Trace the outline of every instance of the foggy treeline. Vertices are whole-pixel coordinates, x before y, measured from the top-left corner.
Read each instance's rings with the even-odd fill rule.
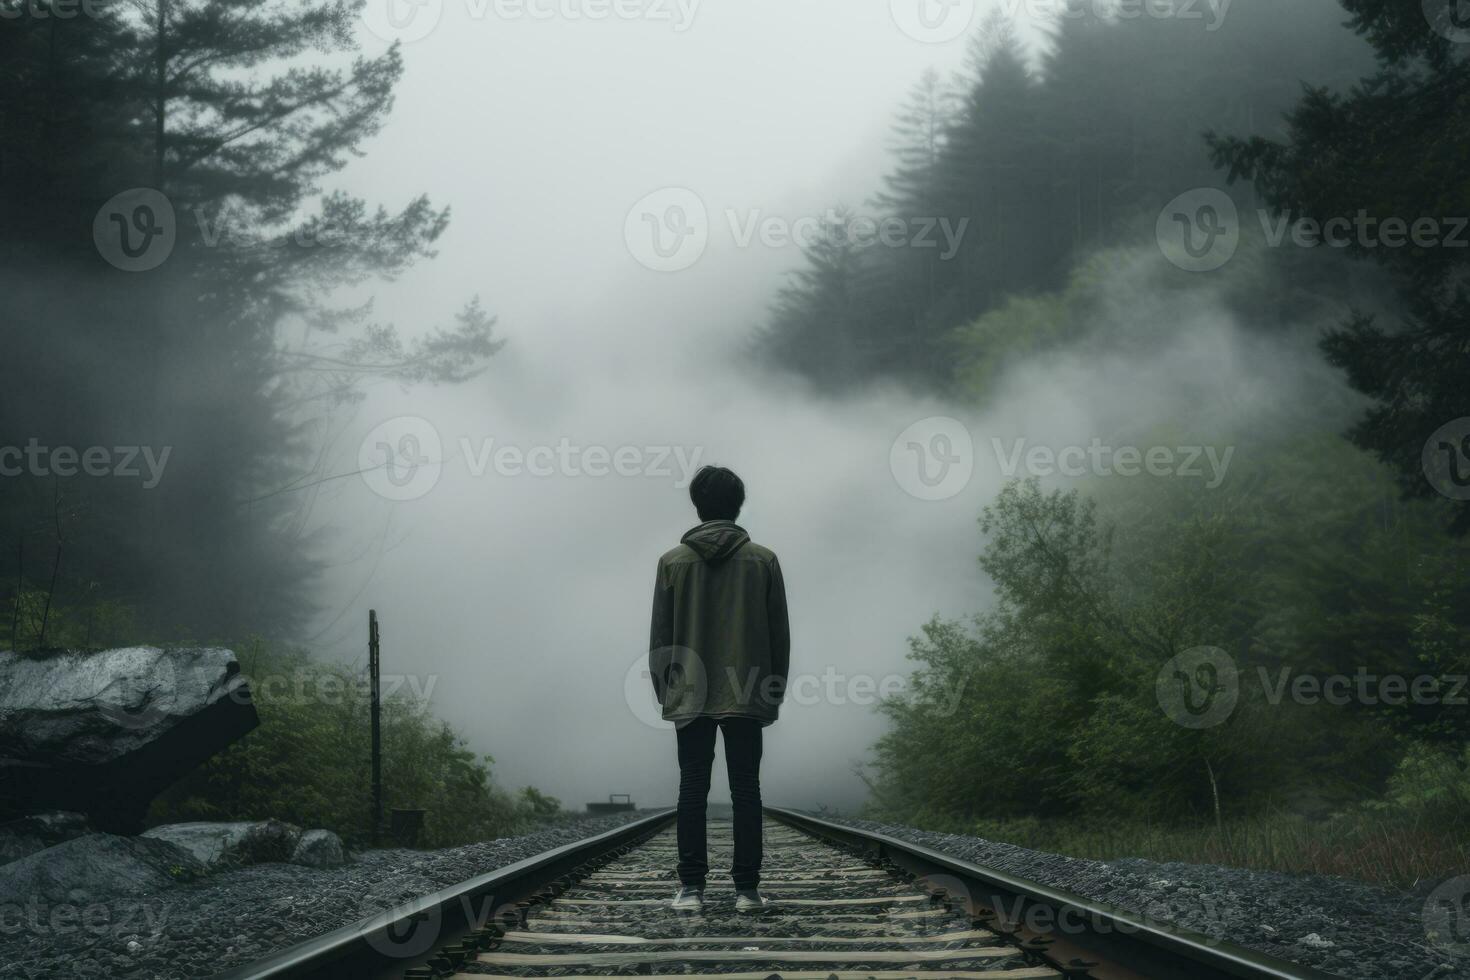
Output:
[[[17,646],[97,646],[143,639],[231,640],[249,635],[294,638],[314,606],[311,590],[320,557],[306,531],[337,411],[357,399],[365,381],[438,382],[467,379],[496,349],[490,316],[469,298],[460,320],[435,333],[416,324],[411,342],[375,318],[370,304],[336,307],[335,288],[393,276],[431,252],[448,214],[424,197],[382,206],[321,188],[382,125],[403,67],[397,47],[373,58],[355,54],[355,3],[251,4],[204,0],[154,0],[27,16],[12,2],[0,34],[0,190],[5,374],[0,403],[7,446],[37,445],[39,460],[0,482],[7,639]],[[39,454],[60,448],[108,450],[108,478],[78,480],[79,460]],[[143,251],[157,233],[176,237],[166,261],[151,269],[129,268],[124,248]],[[146,192],[111,209],[127,227],[93,227],[109,200],[136,187]]]
[[[863,249],[833,234],[809,254],[809,264],[783,297],[761,345],[763,352],[828,387],[859,384],[876,376],[895,375],[926,384],[947,383],[966,359],[997,354],[957,342],[956,330],[1019,295],[1060,289],[1076,266],[1098,249],[1151,239],[1155,218],[1167,200],[1186,188],[1224,184],[1202,136],[1206,130],[1245,135],[1282,136],[1284,114],[1301,95],[1303,80],[1342,89],[1372,68],[1371,52],[1363,40],[1341,26],[1346,16],[1337,2],[1241,6],[1228,28],[1211,32],[1202,21],[1147,17],[1120,24],[1086,16],[1060,19],[1036,58],[1009,21],[998,15],[984,23],[971,43],[966,70],[952,78],[931,70],[915,86],[898,113],[892,140],[897,166],[861,213],[946,222],[964,233],[952,258],[945,247]],[[989,337],[984,344],[1021,352],[1058,337]]]

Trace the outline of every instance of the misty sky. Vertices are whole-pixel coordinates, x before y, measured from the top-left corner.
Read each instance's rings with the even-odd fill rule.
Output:
[[[316,523],[340,528],[327,547],[332,567],[315,649],[347,662],[362,663],[367,608],[382,616],[386,669],[432,685],[434,709],[497,759],[497,777],[510,787],[532,783],[574,806],[623,791],[645,805],[672,804],[677,781],[672,730],[647,723],[649,698],[625,697],[625,682],[646,655],[652,577],[657,557],[696,521],[673,456],[671,476],[505,475],[474,454],[499,447],[664,448],[736,469],[748,483],[747,529],[782,557],[793,613],[793,676],[808,676],[809,703],[790,704],[767,734],[764,779],[767,803],[854,808],[865,793],[853,770],[883,728],[870,692],[905,676],[906,639],[934,614],[963,617],[989,605],[975,518],[1002,482],[987,442],[991,434],[1082,441],[1138,415],[1124,400],[1163,374],[1176,380],[1147,410],[1163,414],[1203,364],[1286,367],[1268,353],[1242,349],[1232,328],[1203,308],[1191,312],[1201,329],[1144,362],[1119,360],[1093,395],[1078,364],[1051,366],[1012,380],[1004,410],[989,418],[889,390],[838,403],[809,398],[796,383],[746,373],[734,356],[799,254],[798,248],[737,244],[725,212],[795,220],[843,202],[860,208],[891,163],[881,151],[894,110],[925,67],[958,68],[966,42],[920,43],[897,26],[887,0],[705,0],[686,29],[656,19],[505,19],[460,0],[444,0],[435,30],[405,46],[407,73],[388,124],[339,185],[393,207],[424,191],[454,211],[437,259],[374,291],[380,313],[410,332],[445,322],[475,293],[498,315],[507,346],[486,375],[455,390],[376,388],[342,434],[332,471],[354,470],[362,441],[432,433],[444,464],[416,499],[387,500],[362,480],[338,481],[316,502]],[[980,448],[975,477],[954,499],[929,503],[907,493],[890,470],[890,448],[907,427],[936,414],[961,418]],[[693,267],[672,274],[644,268],[624,232],[634,202],[668,186],[692,190],[710,214],[708,250]],[[727,799],[720,765],[711,799]],[[365,30],[369,51],[386,43]]]

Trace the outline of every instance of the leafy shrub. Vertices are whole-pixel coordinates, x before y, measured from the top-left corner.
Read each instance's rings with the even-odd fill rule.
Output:
[[[1468,545],[1443,536],[1431,509],[1398,503],[1376,464],[1338,440],[1304,440],[1252,455],[1224,487],[1205,495],[1177,480],[1131,481],[1126,490],[1044,491],[1036,480],[1008,485],[980,520],[987,544],[979,562],[995,585],[995,608],[967,623],[932,620],[910,644],[915,671],[907,693],[882,705],[891,725],[877,745],[871,781],[873,816],[940,829],[965,829],[1023,843],[1064,846],[1086,856],[1180,856],[1298,870],[1314,868],[1401,881],[1452,866],[1470,809],[1470,761],[1462,714],[1451,705],[1403,706],[1358,699],[1344,705],[1282,696],[1282,676],[1445,676],[1463,673],[1469,585],[1462,574]],[[1174,655],[1195,646],[1217,646],[1230,656],[1239,701],[1223,723],[1200,729],[1176,724],[1159,704],[1157,678]],[[1357,865],[1334,856],[1323,840],[1336,840],[1363,858]],[[1107,841],[1088,829],[1100,815],[1119,832]],[[1397,856],[1377,845],[1398,832],[1406,843]],[[1331,487],[1312,484],[1312,472],[1332,472]]]
[[[358,847],[371,839],[370,711],[366,678],[339,667],[313,662],[300,652],[280,650],[255,642],[239,654],[260,718],[261,726],[193,772],[153,803],[150,823],[196,820],[282,819],[304,827],[330,828]],[[516,795],[492,784],[492,757],[476,755],[450,726],[432,717],[426,701],[399,691],[384,699],[381,712],[385,822],[390,808],[427,809],[420,846],[442,847],[524,832],[562,815],[559,802],[529,787]]]

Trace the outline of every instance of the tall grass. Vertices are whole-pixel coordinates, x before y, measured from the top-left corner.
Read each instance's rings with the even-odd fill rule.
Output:
[[[1467,822],[1424,813],[1382,813],[1364,811],[1321,820],[1286,814],[1188,826],[1161,826],[1133,821],[1029,820],[987,821],[927,820],[927,829],[970,835],[1078,858],[1109,860],[1131,857],[1295,873],[1313,873],[1340,876],[1394,888],[1411,888],[1418,882],[1470,869],[1470,827]]]
[[[1130,858],[1212,864],[1247,869],[1341,876],[1392,888],[1412,888],[1418,883],[1470,870],[1470,748],[1455,753],[1443,747],[1409,743],[1383,795],[1323,818],[1276,810],[1249,817],[1211,818],[1188,823],[1154,823],[1136,819],[1104,817],[1057,819],[1026,818],[1001,820],[923,810],[909,812],[875,811],[872,816],[941,832],[963,834],[1074,857],[1101,860]]]

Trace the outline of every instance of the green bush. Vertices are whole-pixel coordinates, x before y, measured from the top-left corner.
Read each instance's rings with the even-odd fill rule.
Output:
[[[871,814],[882,819],[974,833],[1096,857],[1133,854],[1348,873],[1399,882],[1457,867],[1470,801],[1470,760],[1463,711],[1451,702],[1404,706],[1354,699],[1349,704],[1310,703],[1282,694],[1280,678],[1311,675],[1447,676],[1464,674],[1470,582],[1463,574],[1470,544],[1443,536],[1434,507],[1401,503],[1379,466],[1338,439],[1309,438],[1248,454],[1223,486],[1206,494],[1183,480],[1093,481],[1080,490],[1044,492],[1037,480],[1008,485],[980,520],[987,542],[979,563],[995,585],[995,607],[969,623],[930,621],[910,646],[915,668],[908,691],[882,705],[891,725],[876,747]],[[1174,655],[1203,645],[1228,653],[1239,700],[1223,723],[1198,729],[1175,723],[1161,705],[1157,684]],[[1401,851],[1385,845],[1401,834]]]
[[[151,823],[192,820],[281,819],[303,826],[331,828],[354,846],[365,846],[371,834],[370,714],[366,676],[309,660],[303,653],[277,650],[256,642],[238,653],[260,717],[260,727],[204,764],[153,803]],[[475,755],[451,727],[433,717],[426,702],[400,691],[384,699],[381,715],[383,752],[382,775],[385,814],[391,808],[427,809],[420,846],[441,847],[525,832],[562,816],[559,802],[529,787],[516,795],[492,784],[492,757]]]

